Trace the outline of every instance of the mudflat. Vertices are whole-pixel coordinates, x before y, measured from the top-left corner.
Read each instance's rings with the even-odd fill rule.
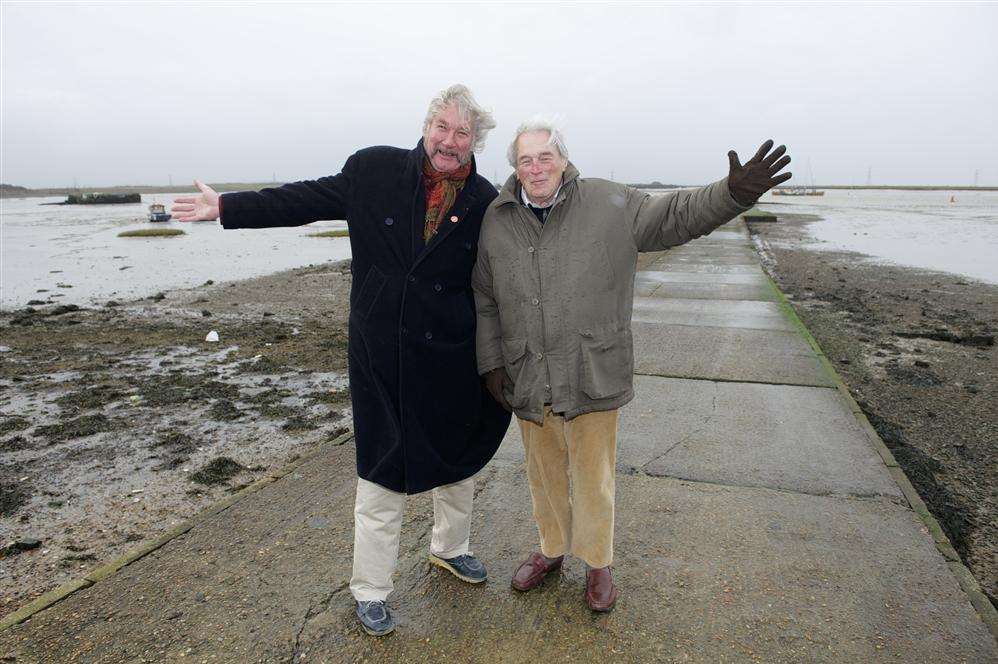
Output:
[[[129,302],[110,301],[98,309],[46,304],[0,315],[0,517],[0,618],[37,596],[158,535],[216,501],[343,433],[350,425],[350,399],[346,371],[346,331],[350,282],[349,261],[317,265],[238,282],[212,283]],[[213,330],[219,341],[205,341]]]

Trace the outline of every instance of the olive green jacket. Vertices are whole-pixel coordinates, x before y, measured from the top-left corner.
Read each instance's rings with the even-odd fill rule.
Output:
[[[634,279],[638,252],[664,250],[708,233],[748,208],[732,199],[726,178],[702,188],[655,196],[603,179],[580,179],[578,171],[570,162],[563,176],[563,184],[544,225],[522,203],[515,173],[485,212],[472,279],[477,309],[477,361],[480,374],[505,366],[514,385],[504,393],[517,417],[542,424],[545,403],[568,420],[583,413],[616,409],[633,399],[633,346],[631,332]]]

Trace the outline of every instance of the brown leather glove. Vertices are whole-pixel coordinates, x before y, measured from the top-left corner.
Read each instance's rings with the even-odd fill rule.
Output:
[[[508,412],[512,412],[512,409],[504,396],[503,391],[504,386],[508,386],[512,387],[512,382],[505,368],[501,367],[487,372],[484,377],[486,388],[494,399]]]

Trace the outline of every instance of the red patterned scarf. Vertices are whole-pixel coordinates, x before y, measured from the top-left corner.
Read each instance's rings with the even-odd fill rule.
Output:
[[[426,197],[426,211],[423,235],[424,243],[428,244],[437,232],[445,214],[453,205],[471,170],[470,162],[453,171],[447,172],[442,172],[435,170],[427,157],[423,164],[423,180]]]

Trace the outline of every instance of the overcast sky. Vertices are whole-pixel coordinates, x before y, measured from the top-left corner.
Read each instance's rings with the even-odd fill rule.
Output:
[[[874,184],[972,184],[976,168],[982,184],[998,185],[998,4],[825,5],[817,8],[785,5],[432,4],[158,4],[19,3],[2,2],[2,182],[30,187],[91,185],[181,183],[196,177],[209,181],[289,181],[336,173],[353,150],[376,143],[412,147],[419,138],[427,103],[436,92],[454,82],[465,82],[499,121],[477,163],[484,176],[506,178],[505,149],[519,120],[540,111],[563,117],[570,157],[584,175],[634,182],[702,183],[726,176],[728,148],[747,159],[766,137],[787,144],[794,159],[795,182],[808,181],[808,162],[817,183],[863,184],[871,167]]]

